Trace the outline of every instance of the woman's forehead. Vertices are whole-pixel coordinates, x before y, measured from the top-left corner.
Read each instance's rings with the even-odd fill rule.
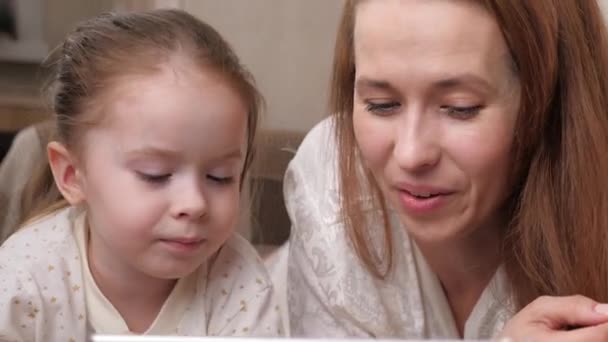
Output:
[[[356,13],[356,23],[354,33],[354,48],[357,73],[370,75],[383,74],[403,74],[409,77],[428,74],[432,77],[444,77],[455,74],[473,74],[496,80],[503,79],[508,69],[510,56],[508,48],[496,21],[490,12],[481,6],[469,1],[441,1],[437,0],[409,1],[385,0],[381,1],[369,0],[359,6]]]
[[[378,43],[387,44],[394,48],[405,47],[412,49],[427,49],[442,50],[442,48],[457,49],[477,49],[481,50],[496,49],[506,49],[501,31],[493,15],[480,5],[470,1],[413,0],[409,1],[384,0],[382,1],[367,1],[357,7],[354,32],[355,46],[363,44]]]

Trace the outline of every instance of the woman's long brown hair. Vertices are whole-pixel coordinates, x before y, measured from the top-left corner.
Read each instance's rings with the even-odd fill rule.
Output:
[[[515,185],[506,205],[510,211],[510,220],[503,244],[504,262],[518,306],[524,306],[539,295],[559,295],[582,294],[599,301],[608,301],[608,154],[608,44],[605,25],[596,0],[477,0],[494,15],[509,47],[522,89],[521,106],[516,127],[513,151]],[[378,277],[384,277],[389,272],[393,254],[391,237],[385,205],[372,178],[368,175],[363,183],[354,176],[360,167],[352,120],[355,69],[353,45],[356,6],[359,0],[348,0],[345,5],[336,43],[330,107],[336,118],[336,132],[340,159],[342,216],[358,254],[369,270]],[[382,233],[365,225],[363,203],[358,200],[369,185],[384,218]],[[371,233],[385,236],[385,254],[378,258],[369,242]]]

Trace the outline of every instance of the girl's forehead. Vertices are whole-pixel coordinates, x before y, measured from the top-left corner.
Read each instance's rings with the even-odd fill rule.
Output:
[[[116,120],[128,120],[131,116],[139,117],[154,118],[174,121],[180,119],[180,114],[184,114],[184,118],[210,118],[229,109],[245,108],[238,93],[230,84],[215,73],[197,72],[188,73],[183,70],[164,68],[155,73],[129,75],[116,79],[113,84],[105,94],[100,97],[99,105],[103,107],[105,115]]]
[[[168,72],[150,76],[126,78],[106,97],[102,112],[103,120],[102,131],[125,145],[155,144],[159,143],[171,146],[177,149],[190,149],[204,146],[218,148],[225,146],[241,146],[245,140],[248,115],[246,107],[238,94],[225,82],[217,82],[216,78],[177,76]]]

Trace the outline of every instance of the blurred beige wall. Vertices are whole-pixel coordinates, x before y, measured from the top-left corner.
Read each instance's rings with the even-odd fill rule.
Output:
[[[47,37],[50,49],[55,47],[76,22],[105,10],[129,10],[159,7],[178,7],[186,10],[215,27],[231,44],[243,62],[253,74],[267,102],[267,110],[262,121],[264,127],[306,132],[327,114],[328,86],[336,30],[343,0],[85,0],[54,0],[48,3]]]
[[[604,15],[604,17],[608,23],[608,0],[598,0],[599,3]]]
[[[263,121],[264,127],[294,130],[305,132],[327,114],[328,85],[333,53],[333,46],[343,0],[187,0],[182,2],[185,9],[215,27],[232,45],[243,62],[254,75],[267,102],[267,111]]]
[[[52,0],[45,3],[47,13],[46,20],[46,38],[48,43],[49,49],[55,48],[63,39],[68,32],[80,21],[95,15],[105,10],[102,6],[103,0]]]
[[[306,132],[327,114],[328,88],[336,29],[344,0],[85,0],[52,0],[48,9],[47,33],[51,49],[76,22],[104,10],[143,9],[157,7],[178,7],[186,10],[215,27],[232,45],[243,62],[254,75],[267,101],[267,111],[263,121],[265,127]],[[605,16],[608,21],[608,0],[598,0]]]

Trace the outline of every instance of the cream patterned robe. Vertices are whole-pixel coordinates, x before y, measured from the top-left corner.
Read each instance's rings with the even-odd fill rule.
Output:
[[[0,341],[51,341],[56,342],[85,341],[88,328],[81,259],[74,235],[74,229],[78,229],[77,211],[72,208],[67,208],[19,230],[0,247]],[[239,236],[233,236],[204,269],[209,270],[199,273],[195,298],[176,328],[176,334],[195,336],[277,336],[282,334],[279,310],[275,303],[273,288],[263,264],[252,246]]]
[[[391,219],[395,250],[393,270],[385,281],[375,279],[360,262],[350,244],[343,225],[338,216],[338,185],[336,144],[333,138],[333,119],[326,119],[308,134],[288,168],[285,178],[284,190],[287,208],[293,225],[291,234],[288,273],[288,297],[292,336],[327,337],[364,337],[417,339],[422,338],[459,338],[458,332],[446,298],[439,282],[393,213]],[[464,337],[470,339],[488,338],[496,335],[513,312],[506,280],[503,270],[499,269],[490,284],[483,293],[465,325]],[[370,222],[374,222],[378,213],[370,210],[368,217]],[[376,242],[384,240],[379,235]],[[379,226],[377,234],[383,234]]]

